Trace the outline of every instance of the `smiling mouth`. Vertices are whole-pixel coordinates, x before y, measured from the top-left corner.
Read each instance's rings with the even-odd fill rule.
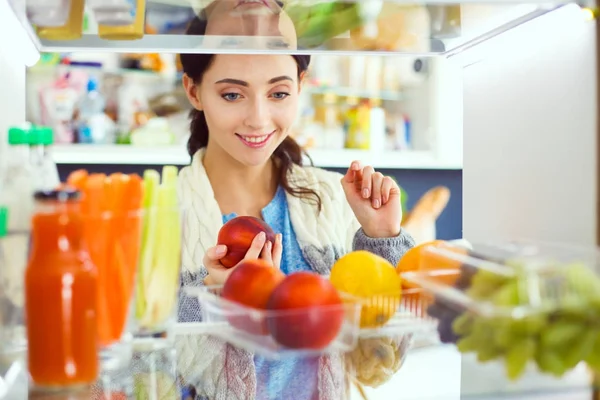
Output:
[[[243,7],[262,6],[270,8],[266,0],[240,0],[236,6],[235,8]]]
[[[256,148],[264,146],[275,132],[275,131],[272,132],[264,135],[256,136],[247,136],[239,134],[235,134],[241,139],[242,142],[250,147]]]

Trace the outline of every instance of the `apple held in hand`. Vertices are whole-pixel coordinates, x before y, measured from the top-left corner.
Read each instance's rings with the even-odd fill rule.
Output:
[[[263,221],[257,218],[249,216],[240,216],[230,220],[222,226],[218,234],[217,244],[227,246],[227,254],[219,260],[223,266],[227,268],[231,268],[236,265],[244,258],[250,247],[254,238],[261,232],[265,232],[266,236],[266,240],[274,244],[275,242],[275,233],[270,226]]]
[[[249,307],[256,309],[264,314],[257,313],[253,315],[247,310],[240,309],[236,308],[231,310],[233,315],[228,315],[227,318],[231,325],[239,329],[254,335],[267,335],[268,333],[264,311],[271,295],[276,286],[284,280],[285,276],[280,270],[272,266],[267,262],[260,259],[243,260],[231,273],[224,284],[221,295],[224,299]]]
[[[274,290],[268,302],[267,308],[271,313],[267,321],[269,331],[274,339],[280,344],[289,348],[302,349],[322,349],[329,345],[337,336],[344,322],[345,313],[340,295],[333,285],[326,279],[312,272],[298,272],[287,276]]]

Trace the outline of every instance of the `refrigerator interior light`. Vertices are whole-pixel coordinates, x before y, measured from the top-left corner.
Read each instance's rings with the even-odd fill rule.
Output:
[[[546,30],[555,30],[557,26],[567,31],[573,26],[588,22],[594,19],[592,10],[592,17],[582,8],[578,5],[574,4],[569,4],[547,14],[543,15],[516,28],[520,30],[520,35],[527,35]],[[524,41],[513,40],[514,36],[509,30],[463,51],[448,57],[453,61],[459,63],[465,67],[482,61],[492,56],[507,54],[522,50],[518,45],[526,46],[530,46]]]
[[[40,58],[40,54],[36,47],[19,21],[10,6],[8,1],[0,1],[0,46],[3,54],[13,57],[19,57],[26,67],[30,67],[36,64]]]

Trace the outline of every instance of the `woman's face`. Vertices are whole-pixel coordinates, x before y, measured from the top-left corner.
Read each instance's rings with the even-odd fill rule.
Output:
[[[204,112],[210,134],[208,147],[217,146],[234,159],[246,166],[257,166],[265,163],[288,134],[297,113],[300,88],[296,63],[293,57],[286,55],[216,55],[211,66],[205,73],[201,83],[196,86],[189,80],[184,80],[188,95],[194,106]]]
[[[297,48],[297,40],[295,27],[287,13],[283,12],[280,5],[274,0],[215,0],[206,7],[207,25],[205,35],[234,36],[247,36],[280,38],[288,48]]]

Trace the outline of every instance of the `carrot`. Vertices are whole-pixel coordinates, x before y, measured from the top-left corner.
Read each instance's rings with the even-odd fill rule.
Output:
[[[131,174],[124,192],[124,202],[123,207],[128,212],[127,225],[127,229],[124,230],[128,236],[124,238],[123,245],[125,264],[128,269],[127,277],[128,299],[132,296],[135,283],[135,278],[138,266],[141,242],[141,226],[143,217],[140,213],[142,204],[143,192],[143,180],[139,175]]]
[[[107,252],[110,241],[110,221],[104,218],[104,213],[108,211],[107,188],[111,184],[111,180],[103,174],[90,174],[86,179],[82,204],[83,211],[87,218],[87,242],[92,260],[98,271],[98,321],[100,341],[103,346],[114,342],[113,326],[111,315],[115,299],[109,288],[111,284],[108,270],[110,263]]]
[[[70,173],[67,179],[67,185],[68,185],[80,191],[84,190],[86,181],[88,176],[88,171],[84,169],[80,169],[74,171]]]

